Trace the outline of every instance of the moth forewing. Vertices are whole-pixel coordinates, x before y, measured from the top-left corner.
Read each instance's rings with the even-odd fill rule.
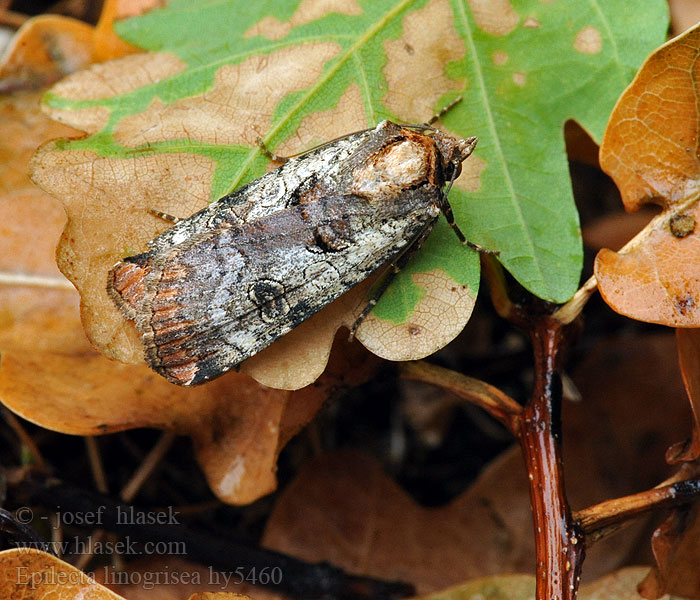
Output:
[[[443,187],[454,179],[461,163],[472,151],[475,139],[459,140],[430,128],[422,130],[385,121],[373,129],[347,136],[298,156],[181,222],[150,242],[148,252],[123,259],[110,271],[107,289],[125,316],[134,321],[142,336],[148,365],[175,384],[192,385],[214,378],[252,356],[320,310],[384,264],[393,262],[424,240],[446,202]]]

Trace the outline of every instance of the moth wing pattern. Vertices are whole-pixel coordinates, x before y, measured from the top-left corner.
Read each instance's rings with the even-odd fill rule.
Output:
[[[374,216],[360,203],[354,205],[358,210],[348,210],[346,198],[325,198],[301,207],[289,209],[282,214],[256,220],[241,227],[220,228],[189,240],[186,249],[179,245],[168,252],[143,254],[120,263],[113,271],[113,286],[136,316],[137,326],[144,333],[149,363],[169,380],[190,385],[210,379],[262,349],[332,301],[386,262],[386,254],[376,255],[378,244],[390,255],[397,255],[408,243],[406,231],[421,232],[435,217],[431,215],[420,221],[409,217],[393,220],[381,234],[362,224]],[[271,225],[286,231],[272,250],[258,242],[263,231],[269,236]],[[343,206],[342,219],[336,216],[339,206]],[[143,299],[149,309],[144,312]]]
[[[177,224],[150,242],[148,252],[121,260],[110,272],[107,289],[128,319],[132,319],[141,332],[149,365],[173,383],[191,386],[216,377],[269,345],[405,250],[417,239],[423,239],[438,217],[444,199],[445,167],[437,162],[440,155],[432,138],[386,121],[374,129],[347,136],[294,159]]]

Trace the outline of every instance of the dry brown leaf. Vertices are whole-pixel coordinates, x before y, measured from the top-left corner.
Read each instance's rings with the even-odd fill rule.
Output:
[[[186,390],[168,383],[143,365],[125,365],[99,356],[86,339],[79,319],[77,292],[56,269],[53,250],[66,218],[59,205],[29,182],[26,166],[34,148],[49,136],[70,135],[74,132],[39,113],[39,94],[24,94],[0,101],[0,118],[4,125],[0,146],[0,298],[0,400],[11,409],[31,421],[53,430],[82,435],[96,434],[142,426],[166,429],[193,437],[198,458],[215,493],[226,502],[247,503],[275,489],[276,456],[289,439],[309,421],[334,388],[368,376],[376,361],[363,359],[367,354],[356,344],[340,353],[319,385],[294,393],[268,389],[242,374],[232,373],[208,386]]]
[[[507,572],[532,572],[535,560],[528,486],[519,448],[513,448],[490,464],[466,492],[442,508],[422,508],[386,476],[378,463],[352,453],[330,454],[307,466],[283,493],[268,522],[264,545],[311,561],[328,560],[352,572],[413,582],[422,594],[483,575]],[[667,356],[675,350],[672,334],[631,341],[607,341],[583,363],[574,378],[586,401],[565,406],[564,433],[567,490],[573,508],[581,508],[613,497],[646,489],[665,477],[668,468],[663,459],[664,451],[686,425],[688,415],[678,368]],[[586,577],[597,577],[622,563],[638,542],[634,529],[596,544],[586,554]],[[658,397],[665,397],[665,420],[658,419]],[[628,417],[632,411],[636,416],[633,424]]]
[[[678,35],[690,28],[700,21],[700,4],[695,0],[669,0],[670,13],[671,19],[671,28],[673,35]]]
[[[683,462],[696,460],[700,455],[700,330],[694,329],[677,329],[676,334],[679,362],[680,367],[687,394],[690,402],[693,418],[692,437],[687,441],[676,444],[670,448],[667,454],[667,460],[671,463]]]
[[[40,89],[52,84],[68,74],[83,68],[93,61],[93,27],[76,19],[54,15],[43,15],[29,20],[18,30],[7,49],[0,66],[0,93],[22,90]]]
[[[0,65],[0,93],[21,90],[29,90],[45,88],[69,74],[84,68],[92,63],[104,61],[140,51],[134,47],[118,38],[113,28],[115,20],[142,13],[158,4],[158,0],[105,0],[98,25],[94,27],[76,19],[57,15],[43,15],[29,19],[17,32],[3,56]]]
[[[649,202],[661,204],[666,210],[620,253],[602,250],[596,258],[595,273],[602,296],[614,310],[635,319],[679,327],[700,327],[700,228],[696,226],[700,215],[700,162],[698,158],[699,139],[697,129],[700,90],[697,86],[700,45],[700,29],[696,28],[663,46],[649,57],[632,83],[620,98],[612,114],[601,145],[600,159],[602,168],[612,176],[621,192],[626,209],[632,211]]]
[[[648,574],[640,586],[639,591],[642,596],[650,600],[654,600],[666,594],[688,598],[700,598],[700,571],[697,566],[700,562],[700,512],[697,505],[676,509],[654,532],[652,539],[652,546],[657,565]]]
[[[77,600],[123,600],[125,599],[96,582],[80,570],[52,555],[36,549],[20,548],[0,552],[0,597],[9,600]]]
[[[535,587],[535,577],[527,575],[503,575],[491,577],[484,577],[453,588],[424,596],[416,600],[530,600],[534,597]],[[646,572],[647,567],[627,567],[580,588],[578,595],[579,600],[638,600],[637,585]]]

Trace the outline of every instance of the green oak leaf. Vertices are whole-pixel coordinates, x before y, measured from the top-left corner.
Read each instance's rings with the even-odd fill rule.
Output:
[[[89,74],[66,79],[44,97],[50,115],[90,134],[86,139],[60,142],[51,149],[86,160],[89,155],[113,162],[117,173],[129,161],[150,161],[142,169],[175,172],[172,164],[195,165],[192,177],[206,182],[194,192],[166,174],[156,180],[174,187],[173,195],[191,194],[212,201],[264,173],[270,164],[255,141],[258,137],[280,155],[302,151],[338,136],[375,125],[385,117],[399,122],[422,122],[460,95],[464,98],[439,121],[444,130],[460,137],[479,136],[479,145],[449,195],[456,221],[471,241],[498,251],[501,263],[528,291],[551,302],[566,302],[578,287],[582,260],[582,244],[565,155],[563,124],[573,118],[599,141],[613,105],[647,54],[664,41],[669,14],[664,0],[619,0],[611,4],[588,0],[465,0],[352,0],[214,1],[173,0],[166,6],[117,24],[117,34],[148,53],[93,67]],[[451,287],[471,298],[440,343],[449,341],[467,321],[479,284],[479,262],[476,253],[462,246],[442,218],[426,243],[372,311],[375,318],[398,326],[412,320],[433,292],[423,274],[444,273]],[[34,174],[41,185],[59,197],[66,184],[58,175]],[[78,250],[59,252],[66,262],[75,258]]]

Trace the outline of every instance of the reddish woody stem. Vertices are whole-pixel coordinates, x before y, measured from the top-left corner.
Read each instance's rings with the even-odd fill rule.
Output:
[[[530,329],[535,358],[535,382],[532,398],[523,410],[519,438],[530,483],[530,493],[536,542],[536,600],[574,600],[576,596],[584,554],[583,535],[573,518],[565,494],[561,445],[561,425],[560,421],[561,397],[560,360],[563,347],[562,325],[550,317],[543,317]]]

